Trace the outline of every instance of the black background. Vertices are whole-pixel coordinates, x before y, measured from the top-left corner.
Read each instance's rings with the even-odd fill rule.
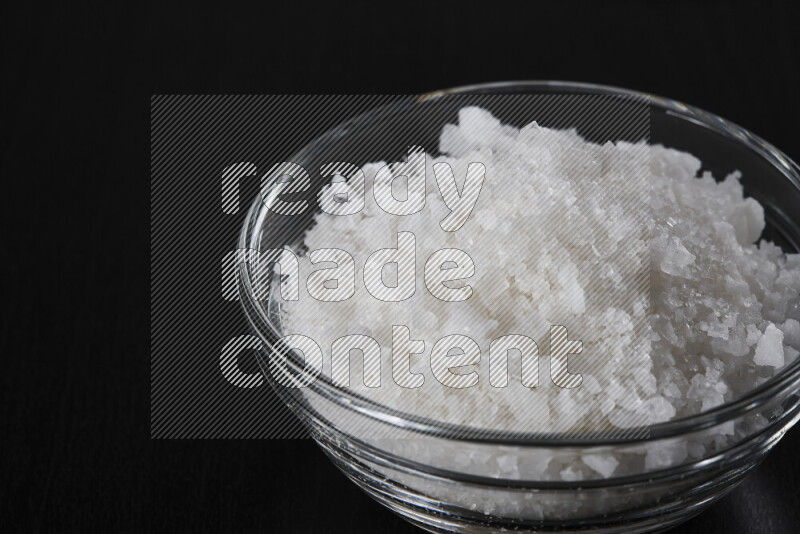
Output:
[[[474,3],[446,2],[315,6],[303,1],[264,4],[259,12],[233,6],[66,4],[39,8],[8,6],[2,18],[2,87],[3,247],[0,396],[2,418],[0,468],[0,530],[7,532],[101,531],[140,532],[412,532],[416,531],[367,498],[339,474],[310,441],[152,441],[149,437],[149,95],[177,93],[416,93],[477,82],[532,79],[574,80],[621,86],[669,96],[712,111],[759,134],[798,161],[800,144],[797,134],[800,54],[796,20],[784,6],[762,3],[748,5],[616,2],[524,4],[494,0]],[[676,531],[793,533],[800,530],[800,431],[790,431],[759,469],[723,501]]]

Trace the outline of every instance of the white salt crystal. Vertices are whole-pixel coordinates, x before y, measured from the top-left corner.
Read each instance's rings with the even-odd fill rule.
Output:
[[[562,480],[567,481],[574,481],[579,480],[583,477],[580,472],[575,470],[572,466],[570,466],[560,471],[560,476]]]
[[[767,327],[763,335],[757,344],[754,357],[754,361],[757,365],[775,367],[781,367],[784,365],[783,342],[783,332],[770,323]]]
[[[605,454],[587,454],[582,456],[582,462],[600,474],[605,478],[609,478],[613,473],[619,464],[619,462],[613,455]]]
[[[747,334],[746,341],[748,345],[752,346],[756,344],[762,336],[761,332],[755,324],[748,324],[746,328]]]
[[[660,443],[648,449],[645,458],[645,469],[649,471],[659,469],[680,463],[688,457],[688,446],[686,441],[680,440],[671,440],[671,441]]]
[[[513,477],[518,476],[519,472],[519,465],[518,467],[519,458],[515,455],[507,454],[509,455],[503,455],[498,457],[497,460],[498,465],[504,474],[509,475]]]
[[[754,243],[759,237],[765,226],[764,215],[764,211],[761,205],[755,199],[747,198],[735,208],[735,212],[736,216],[732,218],[738,242],[742,245],[746,245]]]
[[[694,263],[696,256],[689,252],[683,245],[679,238],[674,236],[669,239],[661,264],[661,268],[665,273],[676,276],[680,276],[684,275],[686,267]]]
[[[787,344],[795,348],[800,349],[800,322],[797,320],[789,318],[780,327],[784,335],[784,339]]]
[[[646,414],[648,424],[654,424],[667,421],[673,418],[676,412],[674,406],[666,399],[660,396],[656,396],[646,400],[638,412]]]

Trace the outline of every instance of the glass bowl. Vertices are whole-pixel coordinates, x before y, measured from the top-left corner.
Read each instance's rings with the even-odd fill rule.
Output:
[[[304,388],[287,388],[276,383],[276,375],[297,379],[305,370],[304,359],[278,343],[282,335],[280,307],[273,295],[274,280],[268,280],[269,292],[257,291],[256,275],[246,261],[239,265],[240,300],[256,335],[262,340],[261,363],[266,377],[337,467],[372,497],[411,522],[432,532],[578,532],[652,532],[665,530],[691,518],[736,486],[800,417],[800,360],[793,361],[765,383],[728,403],[696,415],[649,426],[644,434],[576,438],[520,432],[489,436],[474,432],[457,432],[450,426],[384,406],[334,384],[323,376]],[[290,159],[310,170],[328,162],[332,153],[356,164],[397,156],[375,154],[375,148],[390,145],[375,132],[392,132],[391,124],[399,116],[421,114],[426,117],[411,134],[415,143],[435,147],[442,125],[454,122],[452,106],[444,105],[457,96],[464,105],[484,95],[613,95],[642,99],[650,109],[650,141],[694,154],[718,178],[739,169],[746,194],[763,205],[767,226],[762,235],[790,253],[800,250],[800,168],[780,151],[751,133],[715,115],[669,99],[616,88],[565,82],[513,82],[465,87],[432,93],[369,112],[326,133]],[[239,250],[261,250],[298,244],[313,218],[312,210],[295,220],[273,214],[259,197],[249,210],[239,241]],[[570,481],[546,479],[530,468],[545,458],[565,464],[590,454],[629,458],[624,474],[607,478],[582,478]],[[503,478],[487,466],[501,454],[517,459],[518,470]],[[275,350],[285,359],[282,368],[269,367]],[[386,128],[369,128],[369,139],[361,134],[365,120]],[[648,453],[661,460],[654,463],[641,461]],[[486,462],[464,462],[464,457],[485,458]],[[405,148],[405,140],[397,139],[393,146]]]

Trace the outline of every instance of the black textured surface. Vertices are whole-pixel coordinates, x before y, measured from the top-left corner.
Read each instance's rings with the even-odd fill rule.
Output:
[[[710,110],[756,132],[799,160],[800,60],[796,22],[783,7],[762,3],[734,8],[721,3],[702,7],[681,3],[550,3],[538,7],[494,1],[478,3],[395,3],[388,9],[375,2],[347,8],[336,2],[314,7],[306,2],[264,3],[260,12],[246,12],[229,5],[207,8],[192,4],[170,10],[161,5],[66,4],[35,9],[10,4],[2,18],[3,131],[9,135],[1,146],[4,178],[2,309],[0,347],[5,366],[0,376],[0,529],[4,532],[345,532],[417,532],[349,484],[310,441],[150,441],[149,432],[148,96],[155,93],[420,92],[469,83],[521,79],[565,79],[609,84],[660,93]],[[796,533],[800,528],[800,430],[794,428],[738,490],[675,532]]]

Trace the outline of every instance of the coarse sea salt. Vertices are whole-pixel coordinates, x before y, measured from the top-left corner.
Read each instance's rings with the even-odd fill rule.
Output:
[[[691,155],[659,146],[623,143],[599,145],[586,142],[574,131],[555,131],[532,124],[519,130],[503,125],[486,110],[465,107],[460,113],[458,125],[446,125],[440,141],[442,155],[427,163],[448,162],[458,174],[471,162],[483,162],[488,168],[481,196],[462,231],[444,235],[431,230],[448,212],[435,186],[429,179],[425,210],[407,217],[386,215],[370,198],[362,212],[344,218],[320,213],[303,242],[308,249],[339,247],[356,257],[357,281],[364,261],[373,251],[391,246],[398,231],[413,231],[417,237],[417,257],[426,258],[437,249],[447,246],[465,248],[476,263],[475,295],[465,303],[443,305],[427,294],[394,304],[359,297],[328,307],[309,297],[285,304],[285,331],[306,334],[325,348],[343,334],[367,334],[380,341],[385,369],[390,367],[390,328],[401,312],[415,339],[427,340],[426,350],[444,334],[468,334],[485,352],[496,334],[540,332],[546,324],[603,324],[607,337],[622,336],[634,340],[632,320],[644,311],[644,300],[634,300],[629,308],[603,307],[604,297],[620,282],[629,258],[610,253],[632,243],[625,231],[624,206],[596,204],[598,186],[617,193],[631,187],[624,174],[645,170],[649,189],[649,245],[651,346],[646,357],[626,362],[615,376],[585,374],[587,386],[566,395],[552,387],[548,405],[535,416],[540,429],[548,430],[560,404],[588,412],[578,419],[595,427],[621,420],[631,411],[647,414],[647,422],[653,423],[708,410],[756,386],[798,355],[800,326],[795,316],[800,292],[800,259],[767,242],[756,243],[764,227],[763,209],[753,198],[745,198],[737,172],[717,183],[707,172],[697,178],[701,162]],[[471,396],[497,403],[495,411],[456,409],[466,395],[455,396],[429,378],[430,389],[411,397],[385,381],[379,390],[361,389],[380,401],[432,418],[448,419],[447,414],[468,414],[471,423],[513,428],[528,427],[529,409],[504,403],[503,395],[491,390],[485,373]],[[363,166],[368,183],[386,163],[382,162]],[[363,380],[356,365],[354,388]],[[485,413],[492,421],[474,420]],[[510,306],[496,305],[503,298]]]
[[[592,144],[573,131],[556,131],[533,124],[518,129],[503,125],[485,109],[463,108],[457,125],[446,125],[440,139],[440,156],[428,158],[427,171],[434,163],[448,162],[460,177],[471,162],[483,162],[487,168],[482,193],[462,231],[447,233],[432,231],[449,212],[434,184],[429,183],[424,210],[402,218],[383,213],[369,196],[363,211],[343,218],[320,212],[304,237],[303,251],[331,247],[347,250],[355,259],[357,281],[366,259],[373,251],[395,245],[398,231],[415,232],[418,258],[422,261],[439,248],[450,247],[468,251],[476,266],[473,297],[462,303],[442,303],[424,292],[398,304],[356,297],[345,302],[322,303],[303,294],[298,301],[283,303],[284,332],[310,336],[326,351],[341,335],[368,334],[380,343],[382,364],[383,379],[379,388],[365,388],[363,367],[351,364],[352,389],[383,404],[435,420],[502,429],[564,430],[555,423],[567,417],[575,429],[623,428],[635,422],[657,423],[706,411],[738,397],[769,379],[800,355],[800,254],[787,254],[771,242],[758,241],[765,226],[763,206],[745,197],[738,172],[716,181],[691,154],[644,143]],[[584,352],[608,359],[604,371],[582,370],[583,385],[573,390],[543,388],[535,410],[512,388],[492,388],[485,370],[474,388],[452,391],[428,377],[423,387],[408,392],[391,381],[391,324],[407,324],[414,339],[424,339],[427,356],[433,343],[447,334],[464,334],[476,341],[485,355],[496,336],[519,331],[541,340],[549,324],[576,324],[569,332],[584,341]],[[546,454],[533,471],[544,479],[567,480],[624,474],[636,461],[610,453],[583,455],[576,464],[552,461]],[[721,447],[734,434],[733,423],[713,428],[699,442],[676,440],[642,452],[645,470],[659,469],[701,456],[709,447]],[[447,458],[427,458],[431,463],[461,461],[464,468],[496,476],[525,473],[533,465],[506,454],[476,458],[473,453],[454,453]],[[625,204],[613,200],[630,193],[630,175],[643,176],[648,188],[637,199],[647,201],[647,225],[632,232]],[[649,275],[649,287],[623,305],[609,306],[605,295],[637,295],[626,285],[642,267]],[[386,162],[363,165],[367,186]],[[644,317],[648,338],[643,341],[634,326]],[[313,267],[302,262],[300,278],[306,280]],[[519,361],[510,357],[509,372],[519,374]],[[485,357],[474,367],[486,370]],[[425,459],[425,448],[413,452]]]

